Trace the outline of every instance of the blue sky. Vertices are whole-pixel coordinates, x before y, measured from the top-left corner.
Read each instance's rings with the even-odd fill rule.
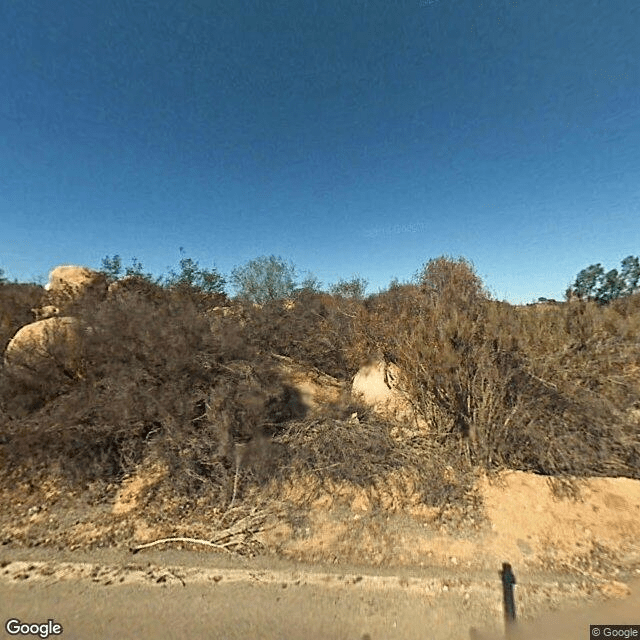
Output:
[[[369,293],[387,285],[394,276],[406,281],[429,259],[445,254],[468,258],[495,297],[519,304],[542,296],[559,298],[581,269],[599,261],[608,270],[640,250],[640,4],[631,1],[399,0],[169,1],[77,0],[7,0],[0,5],[0,262],[10,279],[33,280],[61,262],[99,267],[104,256],[119,254],[127,265],[133,256],[156,276],[178,266],[180,247],[202,266],[228,275],[234,267],[262,255],[277,255],[294,263],[302,277],[312,271],[325,285],[357,275],[369,280]]]

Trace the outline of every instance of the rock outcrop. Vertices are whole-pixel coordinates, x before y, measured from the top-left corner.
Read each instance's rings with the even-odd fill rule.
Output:
[[[20,328],[8,344],[5,351],[4,362],[8,371],[49,374],[56,369],[73,377],[79,372],[81,346],[80,342],[81,332],[81,324],[76,318],[68,317],[53,317],[34,322]]]
[[[377,413],[387,418],[410,423],[419,426],[425,426],[424,420],[417,415],[408,398],[399,385],[401,372],[398,366],[392,363],[388,363],[383,359],[376,358],[361,367],[352,382],[352,396],[362,401],[373,409]]]

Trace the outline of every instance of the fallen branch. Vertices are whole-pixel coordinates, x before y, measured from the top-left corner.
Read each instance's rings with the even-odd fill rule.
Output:
[[[153,547],[161,544],[174,542],[199,544],[222,550],[231,553],[230,547],[234,545],[239,546],[246,542],[246,538],[251,537],[255,534],[265,530],[261,525],[266,515],[263,511],[259,513],[252,513],[239,520],[228,528],[218,532],[212,540],[208,540],[189,537],[171,537],[163,538],[150,542],[131,547],[130,551],[134,554],[141,550]]]
[[[171,537],[155,540],[155,541],[139,545],[130,548],[130,551],[134,554],[143,549],[152,547],[160,544],[172,542],[176,542],[200,544],[228,551],[225,546],[207,540],[187,537]]]

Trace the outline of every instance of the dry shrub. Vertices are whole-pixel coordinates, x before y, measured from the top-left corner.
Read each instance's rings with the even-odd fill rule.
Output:
[[[624,475],[637,478],[640,437],[623,412],[639,396],[640,380],[633,376],[633,362],[638,363],[638,318],[615,309],[577,301],[566,305],[520,308],[490,300],[468,262],[443,258],[431,261],[422,272],[419,287],[396,287],[370,300],[357,331],[359,341],[397,363],[403,373],[400,382],[429,426],[426,440],[444,447],[452,456],[463,456],[468,463],[491,469],[506,467],[553,475]]]
[[[10,283],[0,283],[0,353],[4,353],[7,344],[20,327],[33,322],[34,316],[32,309],[39,306],[44,292],[44,288],[38,285]]]
[[[457,451],[455,455],[445,449],[452,443],[441,446],[425,439],[413,437],[409,439],[398,437],[398,425],[372,416],[362,421],[339,420],[327,418],[292,422],[276,436],[275,441],[282,448],[276,477],[281,481],[274,491],[287,491],[287,481],[293,481],[298,489],[298,501],[309,507],[322,491],[333,495],[337,486],[365,489],[374,507],[381,508],[392,492],[397,494],[393,504],[402,511],[418,501],[428,506],[437,507],[442,515],[451,513],[451,508],[473,503],[474,472]],[[394,487],[400,478],[404,478],[404,488]],[[359,407],[358,416],[366,413],[365,407]]]
[[[73,481],[116,480],[152,458],[170,469],[159,489],[195,502],[224,506],[254,494],[271,478],[290,479],[302,471],[326,484],[349,483],[381,497],[380,484],[406,470],[423,502],[447,512],[448,505],[474,504],[473,481],[477,467],[494,470],[506,467],[557,476],[605,474],[640,477],[640,438],[638,426],[627,416],[640,394],[640,315],[636,296],[604,307],[578,301],[545,307],[516,308],[490,299],[469,262],[441,257],[425,265],[416,285],[396,286],[363,302],[325,294],[301,294],[292,310],[277,302],[235,309],[227,317],[210,315],[209,305],[218,306],[225,299],[201,297],[188,288],[167,289],[145,281],[132,282],[103,301],[75,301],[72,312],[90,331],[83,334],[78,376],[0,376],[0,452],[5,461],[31,478],[36,470],[60,471]],[[401,385],[428,426],[422,432],[407,425],[381,422],[363,407],[343,402],[320,421],[297,420],[295,392],[281,383],[269,357],[274,351],[343,380],[350,378],[367,358],[376,353],[400,365]],[[0,286],[3,314],[15,328],[32,320],[30,313],[42,288],[8,289]],[[355,407],[360,421],[344,420]]]
[[[63,385],[57,380],[41,377],[39,386],[25,386],[24,380],[4,380],[3,399],[22,395],[26,409],[21,415],[3,415],[4,450],[12,464],[21,465],[27,472],[43,466],[66,475],[70,482],[111,481],[133,471],[144,459],[157,459],[170,469],[166,480],[181,496],[209,495],[212,501],[229,499],[235,466],[234,442],[255,439],[272,421],[272,413],[283,410],[277,401],[281,388],[267,361],[246,345],[234,323],[221,323],[213,331],[209,321],[183,293],[154,288],[150,291],[125,291],[96,305],[76,306],[77,317],[92,330],[82,336],[83,375]]]
[[[634,323],[637,327],[640,322],[640,290],[634,294],[617,299],[610,304],[610,308],[612,309],[627,319],[632,318],[636,319]]]
[[[286,309],[281,301],[277,300],[266,304],[258,309],[250,307],[246,309],[247,319],[245,330],[246,340],[262,353],[275,353],[290,357],[300,363],[309,365],[340,380],[344,380],[353,373],[346,365],[344,352],[353,335],[349,313],[331,296],[327,294],[307,293],[299,297],[293,309]]]
[[[361,487],[371,485],[376,478],[388,471],[400,468],[404,463],[389,433],[389,426],[385,422],[373,420],[365,423],[323,419],[291,423],[278,437],[278,442],[285,445],[291,456],[289,463],[299,465],[304,469],[317,475],[321,478],[349,482]]]
[[[540,443],[539,467],[546,473],[569,473],[577,475],[617,475],[638,477],[637,459],[640,453],[640,440],[637,428],[632,427],[626,413],[640,393],[640,380],[634,371],[640,355],[637,317],[620,315],[614,306],[598,306],[591,302],[571,301],[549,312],[528,314],[524,319],[520,335],[528,375],[519,386],[523,393],[524,408],[519,415],[521,430],[528,438],[546,436],[549,443]]]
[[[226,294],[214,292],[207,292],[193,287],[186,283],[179,283],[171,288],[172,293],[179,299],[187,301],[187,304],[191,304],[199,314],[205,313],[210,309],[222,306],[229,304],[229,300]]]

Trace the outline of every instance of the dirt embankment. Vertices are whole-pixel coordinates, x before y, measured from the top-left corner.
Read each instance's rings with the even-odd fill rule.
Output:
[[[600,478],[582,482],[579,498],[556,498],[545,478],[523,473],[508,473],[499,482],[480,484],[486,519],[479,531],[447,535],[415,517],[369,515],[359,500],[349,510],[329,504],[308,514],[304,527],[294,533],[277,524],[260,532],[263,544],[276,546],[280,555],[260,555],[249,560],[191,545],[164,544],[132,555],[124,543],[117,548],[26,547],[9,542],[2,547],[0,577],[0,613],[3,623],[11,617],[32,623],[53,619],[64,627],[64,638],[283,638],[424,639],[503,638],[503,605],[499,570],[503,561],[512,563],[517,581],[515,591],[519,633],[525,638],[587,638],[589,623],[639,623],[640,527],[640,483],[631,480]],[[136,544],[151,540],[161,532],[142,526],[145,511],[137,501],[150,484],[130,482],[141,492],[120,491],[100,522],[96,512],[57,514],[80,535],[93,520],[93,532],[108,526],[109,519],[139,518]],[[25,516],[36,529],[43,514],[52,517],[50,508]],[[12,528],[5,515],[3,530],[4,541],[12,536]],[[84,528],[80,527],[72,518],[84,518]],[[124,500],[135,508],[124,509]]]

